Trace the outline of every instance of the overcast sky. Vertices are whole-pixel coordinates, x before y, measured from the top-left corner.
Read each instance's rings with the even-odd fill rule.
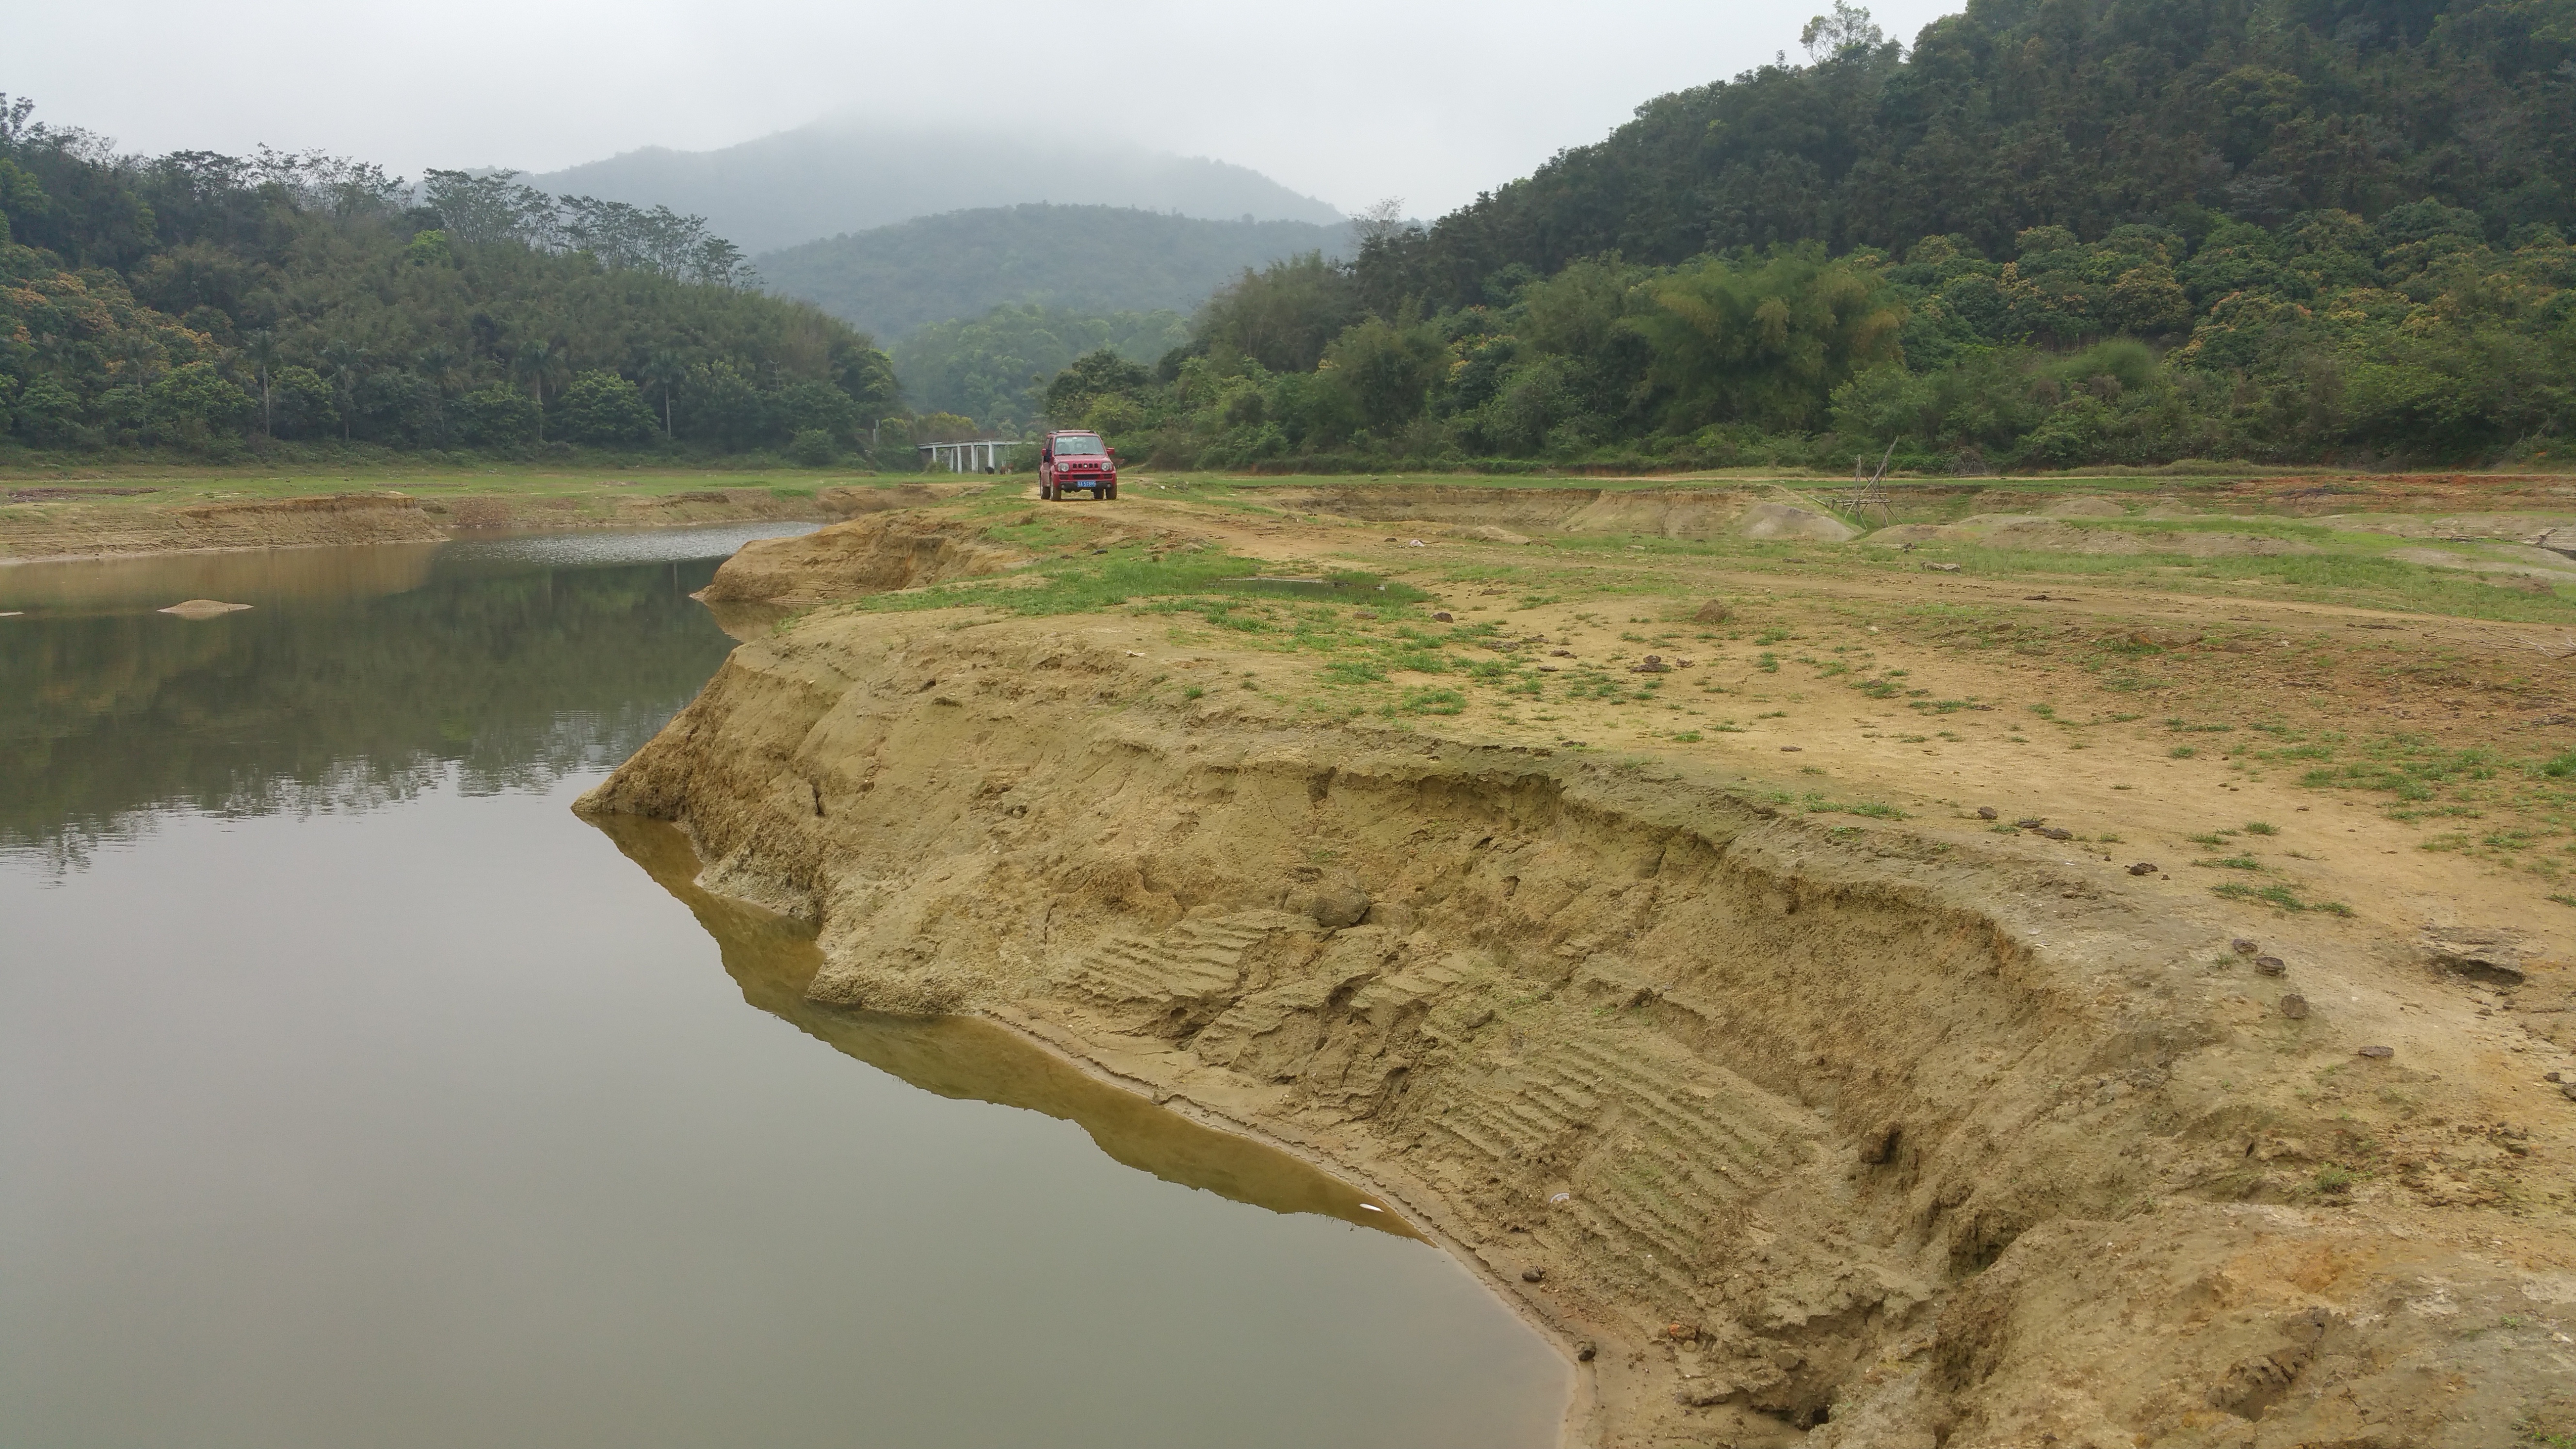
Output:
[[[319,148],[379,161],[409,176],[428,166],[557,168],[645,145],[708,150],[849,110],[917,125],[1037,126],[1055,138],[1089,131],[1248,165],[1347,210],[1393,194],[1415,215],[1433,216],[1531,168],[1558,148],[1598,139],[1650,96],[1734,74],[1797,47],[1801,24],[1830,0],[1588,0],[1330,0],[1262,7],[1153,0],[952,0],[918,4],[639,0],[453,0],[435,7],[350,4],[347,0],[91,0],[15,11],[0,64],[0,90],[36,99],[40,119],[92,128],[129,150]],[[1889,34],[1905,40],[1957,2],[1883,0],[1872,7]]]

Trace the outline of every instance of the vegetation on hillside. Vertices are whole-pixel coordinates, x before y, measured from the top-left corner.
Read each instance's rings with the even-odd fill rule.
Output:
[[[1335,255],[1349,248],[1346,226],[1287,220],[1216,220],[1122,207],[1031,204],[947,212],[762,254],[757,265],[769,290],[806,300],[880,337],[900,337],[930,323],[981,317],[998,305],[1031,305],[1095,316],[1129,312],[1187,311],[1242,269],[1318,248]]]
[[[1900,48],[1846,2],[1808,25],[1809,57],[1647,103],[1635,122],[1426,228],[1377,227],[1347,267],[1312,255],[1243,274],[1200,309],[1191,343],[1143,379],[1102,366],[1051,390],[1060,410],[1168,463],[1377,467],[1524,462],[1851,467],[1856,455],[1955,471],[2205,458],[2358,463],[2545,459],[2576,418],[2576,253],[2564,238],[2576,201],[2558,177],[2576,146],[2576,3],[2552,0],[1980,0]]]
[[[154,446],[220,457],[286,440],[325,440],[404,450],[475,449],[521,456],[544,445],[707,453],[789,446],[825,457],[857,442],[896,392],[890,363],[869,338],[813,307],[752,292],[738,251],[694,218],[579,197],[553,198],[506,178],[433,171],[420,189],[373,166],[314,154],[118,156],[100,137],[31,121],[28,101],[0,101],[0,446],[75,453]]]
[[[980,419],[987,431],[1015,432],[1033,425],[1044,413],[1046,383],[1081,356],[1096,353],[1135,362],[1150,362],[1189,342],[1189,320],[1177,311],[1129,312],[1105,317],[1034,305],[998,306],[978,317],[939,322],[922,328],[895,344],[893,355],[910,400],[922,407]]]

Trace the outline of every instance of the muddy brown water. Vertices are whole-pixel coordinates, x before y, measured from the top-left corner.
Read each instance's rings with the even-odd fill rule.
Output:
[[[1568,1381],[1562,1361],[1464,1270],[1355,1188],[1288,1156],[1164,1113],[982,1023],[833,1012],[802,1000],[814,947],[795,924],[697,890],[685,840],[644,821],[594,830],[566,807],[691,696],[732,644],[688,595],[740,539],[776,527],[0,567],[0,681],[0,1443],[50,1446],[1035,1446],[1536,1446],[1554,1443]],[[195,596],[256,606],[193,622],[153,610]]]

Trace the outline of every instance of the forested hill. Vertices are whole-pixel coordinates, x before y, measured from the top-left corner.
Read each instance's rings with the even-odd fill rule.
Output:
[[[762,255],[754,263],[767,286],[783,295],[802,298],[881,337],[901,337],[928,323],[978,317],[1003,304],[1033,305],[1097,316],[1128,312],[1188,311],[1243,270],[1309,251],[1337,257],[1349,249],[1348,226],[1288,220],[1214,220],[1120,207],[1025,204],[929,216]]]
[[[1568,151],[1416,235],[1399,235],[1363,269],[1375,301],[1412,293],[1453,305],[1485,300],[1487,278],[1514,266],[1543,276],[1575,258],[1617,251],[1631,261],[1668,265],[1705,251],[1807,240],[1901,251],[1925,236],[1950,235],[1983,254],[2005,256],[2022,230],[2055,225],[2091,241],[2126,223],[2155,223],[2196,235],[2221,216],[2272,228],[2303,212],[2338,210],[2368,218],[2426,198],[2474,214],[2493,241],[2525,222],[2566,226],[2576,211],[2569,170],[2576,135],[2576,4],[2558,0],[1979,0],[1933,23],[1907,52],[1844,4],[1808,32],[1813,65],[1778,65],[1652,100],[1606,141]]]
[[[1606,467],[1800,465],[1849,470],[1857,458],[1955,472],[2212,459],[2372,467],[2437,461],[2542,463],[2565,456],[2576,427],[2576,193],[2576,0],[1977,0],[1901,49],[1846,0],[1805,27],[1807,58],[1648,102],[1633,122],[1428,227],[1371,225],[1352,266],[1299,258],[1238,278],[1195,313],[1191,343],[1149,372],[1106,352],[1087,355],[1047,386],[1046,409],[1169,463],[1318,468],[1545,462]]]
[[[935,129],[896,130],[849,121],[820,123],[706,153],[647,148],[530,179],[543,188],[705,213],[714,228],[757,253],[942,212],[1034,202],[1132,207],[1212,218],[1288,219],[1328,225],[1340,219],[1335,209],[1241,165],[1152,151],[1126,143],[1065,139],[1041,120],[1009,133]]]
[[[809,305],[751,291],[739,250],[695,217],[582,196],[552,196],[506,177],[433,170],[420,187],[368,164],[314,154],[121,156],[93,134],[34,121],[28,101],[0,99],[0,448],[76,452],[135,446],[177,447],[218,457],[278,440],[517,453],[567,442],[624,449],[735,451],[794,444],[802,455],[828,455],[853,445],[896,393],[890,362],[868,337]]]

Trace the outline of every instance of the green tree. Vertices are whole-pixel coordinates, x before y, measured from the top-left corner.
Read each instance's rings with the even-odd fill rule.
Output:
[[[295,438],[323,432],[340,421],[331,385],[312,369],[298,365],[278,367],[272,378],[273,423],[280,437]]]
[[[675,438],[672,421],[674,391],[687,380],[688,368],[686,360],[678,351],[668,348],[659,348],[650,353],[641,368],[640,379],[644,385],[659,390],[662,402],[662,418],[666,442]]]
[[[1081,355],[1050,379],[1044,397],[1046,417],[1061,423],[1079,419],[1097,398],[1108,396],[1136,396],[1146,390],[1153,381],[1151,370],[1104,347]]]
[[[1828,262],[1817,247],[1775,251],[1762,259],[1705,258],[1643,284],[1635,324],[1654,350],[1649,379],[1659,392],[1668,426],[1686,428],[1714,422],[1743,421],[1767,428],[1808,429],[1824,422],[1831,391],[1854,372],[1895,357],[1904,311],[1873,270],[1850,262]]]
[[[613,372],[594,369],[575,378],[558,399],[559,414],[570,440],[595,446],[629,445],[649,441],[655,419],[638,386]]]
[[[1428,324],[1409,321],[1392,323],[1373,317],[1347,328],[1328,347],[1322,364],[1349,398],[1363,425],[1383,433],[1419,416],[1433,387],[1445,377],[1451,357],[1436,328]]]
[[[328,379],[337,397],[337,413],[342,427],[344,441],[348,440],[355,404],[355,391],[370,371],[367,351],[343,339],[335,339],[320,349],[321,374]]]
[[[559,342],[531,337],[522,341],[510,355],[508,367],[512,379],[526,386],[536,410],[536,439],[542,443],[546,386],[566,380],[571,370],[565,347]]]
[[[155,431],[175,438],[200,447],[212,436],[236,431],[257,406],[243,389],[222,376],[216,362],[200,360],[174,368],[152,383],[147,391],[147,412]]]
[[[284,351],[274,332],[267,329],[259,329],[244,336],[241,350],[243,357],[253,368],[259,391],[258,399],[260,430],[263,436],[273,435],[273,408],[271,394],[271,378],[284,356]]]
[[[481,447],[509,447],[531,442],[540,436],[541,413],[531,396],[510,385],[495,383],[466,392],[456,400],[453,409],[459,432],[467,443]]]
[[[1193,323],[1194,344],[1204,351],[1226,350],[1247,356],[1273,372],[1306,371],[1314,368],[1335,336],[1360,316],[1359,292],[1348,269],[1328,261],[1318,251],[1271,263],[1258,271],[1248,269],[1208,300]]]

